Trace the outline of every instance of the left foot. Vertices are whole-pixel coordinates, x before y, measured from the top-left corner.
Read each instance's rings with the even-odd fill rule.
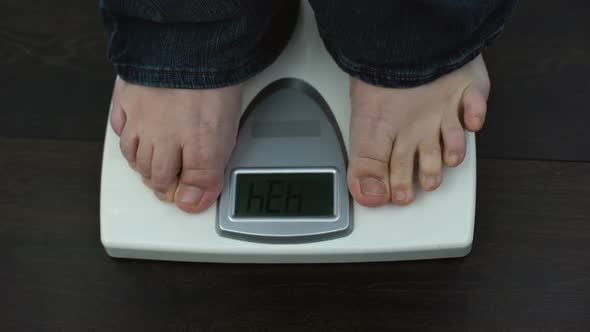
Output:
[[[389,201],[399,205],[407,205],[414,201],[415,195],[413,176],[415,160],[418,165],[418,177],[420,184],[425,191],[433,191],[442,184],[442,163],[450,167],[456,167],[463,161],[465,154],[465,141],[464,130],[477,131],[482,128],[486,113],[486,105],[490,87],[490,83],[483,58],[480,54],[476,59],[456,70],[432,82],[415,88],[405,89],[384,88],[370,85],[351,77],[351,94],[352,108],[350,138],[351,142],[351,149],[348,173],[348,185],[353,198],[362,205],[371,207],[383,205]]]

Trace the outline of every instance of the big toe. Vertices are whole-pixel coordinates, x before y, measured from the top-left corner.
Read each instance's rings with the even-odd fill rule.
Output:
[[[195,149],[185,148],[183,152],[183,165],[175,195],[175,204],[182,210],[189,213],[199,213],[209,208],[217,199],[222,191],[223,185],[224,162],[222,157],[213,155],[205,156],[201,153],[194,153]]]
[[[353,113],[357,112],[362,114],[354,114],[351,120],[351,150],[348,173],[348,185],[352,196],[358,203],[364,206],[373,207],[383,205],[388,202],[390,197],[389,182],[389,161],[393,142],[390,128],[389,128],[377,117],[368,116],[371,110],[357,110],[353,109]]]
[[[385,204],[389,198],[387,166],[383,161],[361,156],[352,156],[348,172],[348,181],[349,189],[354,199],[361,205],[369,207],[379,206]]]

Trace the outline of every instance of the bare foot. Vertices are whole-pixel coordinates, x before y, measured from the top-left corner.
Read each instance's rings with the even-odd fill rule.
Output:
[[[413,177],[415,161],[418,165],[419,181],[424,190],[431,191],[439,187],[442,181],[442,163],[450,167],[458,166],[464,160],[466,144],[464,130],[477,131],[482,128],[486,113],[486,106],[490,85],[485,64],[481,55],[468,64],[428,84],[419,87],[407,89],[395,89],[372,86],[357,79],[351,78],[352,115],[351,120],[351,155],[348,173],[348,183],[352,196],[363,206],[380,206],[390,201],[400,205],[410,204],[416,198]]]
[[[131,166],[142,175],[146,184],[153,189],[157,197],[164,201],[174,201],[179,208],[187,212],[195,213],[204,211],[215,202],[222,190],[224,169],[234,145],[240,117],[240,108],[241,88],[237,86],[215,89],[196,90],[155,88],[136,85],[117,79],[114,91],[111,118],[111,126],[120,138],[121,151]]]

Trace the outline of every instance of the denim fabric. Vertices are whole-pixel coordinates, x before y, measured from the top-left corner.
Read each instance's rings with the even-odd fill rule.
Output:
[[[231,85],[248,79],[273,62],[288,41],[297,16],[298,0],[267,1],[260,0],[101,0],[100,4],[109,36],[108,57],[124,80],[143,85],[180,88],[210,88]],[[316,16],[320,33],[329,52],[344,71],[371,84],[389,87],[411,87],[427,83],[463,65],[478,55],[502,30],[518,0],[310,0]]]
[[[412,87],[427,83],[463,65],[479,55],[502,30],[506,21],[517,4],[517,0],[362,0],[311,0],[317,19],[320,33],[328,50],[341,68],[349,74],[371,84],[389,87]]]
[[[143,85],[172,88],[214,88],[236,84],[249,78],[262,70],[276,59],[288,40],[296,21],[299,4],[297,0],[277,1],[253,0],[150,0],[101,0],[100,5],[108,35],[108,56],[120,77],[129,82]]]

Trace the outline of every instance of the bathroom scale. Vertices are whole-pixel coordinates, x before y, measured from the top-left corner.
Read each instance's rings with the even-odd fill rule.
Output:
[[[329,56],[318,34],[312,9],[306,1],[302,1],[300,14],[291,40],[275,63],[244,84],[242,117],[236,145],[225,171],[224,189],[216,204],[200,214],[187,214],[173,204],[160,202],[142,182],[140,175],[131,169],[120,152],[117,135],[107,125],[102,168],[100,216],[101,241],[111,257],[180,261],[234,263],[322,263],[388,261],[443,258],[466,256],[471,250],[474,226],[476,185],[476,156],[474,135],[468,132],[466,158],[458,168],[444,168],[442,185],[434,192],[426,193],[418,190],[415,202],[408,206],[388,205],[376,208],[363,207],[354,201],[348,192],[346,178],[350,111],[349,78]]]

